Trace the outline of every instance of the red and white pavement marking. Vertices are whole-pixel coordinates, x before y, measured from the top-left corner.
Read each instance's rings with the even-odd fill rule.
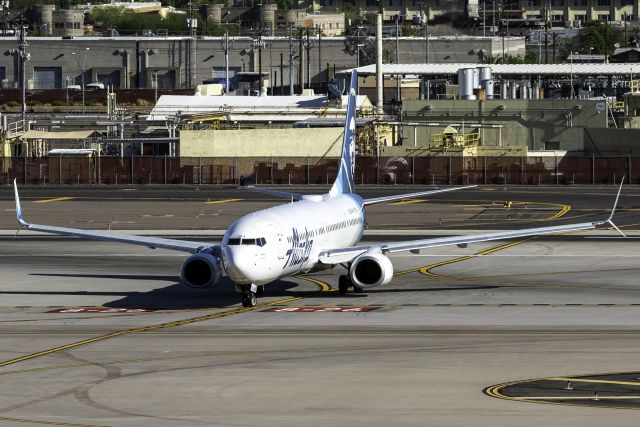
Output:
[[[48,312],[51,313],[130,313],[151,312],[156,310],[146,309],[120,308],[94,307],[82,307],[80,308],[66,308],[56,309]]]
[[[371,311],[381,308],[379,307],[372,307],[368,306],[356,307],[316,307],[307,306],[303,307],[275,307],[264,310],[262,312],[291,313],[342,313],[365,312]]]

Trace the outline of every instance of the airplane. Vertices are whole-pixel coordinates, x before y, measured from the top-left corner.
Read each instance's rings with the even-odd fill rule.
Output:
[[[422,249],[451,245],[463,247],[471,243],[500,240],[592,229],[608,224],[624,235],[612,221],[622,187],[621,183],[612,211],[607,219],[600,221],[541,227],[464,236],[441,237],[397,242],[358,244],[365,228],[365,207],[370,205],[476,187],[471,185],[364,199],[355,192],[354,178],[355,160],[355,123],[357,74],[352,71],[338,176],[327,194],[305,195],[255,187],[242,188],[290,199],[289,203],[250,213],[237,220],[228,228],[220,244],[205,244],[198,242],[33,224],[24,220],[16,181],[14,185],[17,218],[20,228],[34,231],[180,251],[190,253],[181,266],[181,281],[191,288],[210,288],[216,286],[224,274],[234,282],[237,291],[241,293],[243,307],[255,307],[265,285],[285,277],[322,270],[341,265],[346,267],[347,273],[339,276],[338,293],[359,292],[392,282],[394,268],[388,254],[399,252],[419,253]]]

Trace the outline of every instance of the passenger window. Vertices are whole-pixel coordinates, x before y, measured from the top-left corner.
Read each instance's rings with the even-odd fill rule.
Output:
[[[230,238],[228,241],[227,245],[240,245],[240,239],[238,238]]]
[[[256,239],[242,239],[242,245],[255,245],[256,243]]]
[[[261,247],[265,246],[266,242],[265,238],[258,238],[257,240],[256,238],[257,244],[257,245]]]

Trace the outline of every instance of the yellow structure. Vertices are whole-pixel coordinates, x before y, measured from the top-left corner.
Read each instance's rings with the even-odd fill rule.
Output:
[[[451,126],[447,126],[442,132],[430,135],[430,146],[449,148],[452,147],[465,147],[477,145],[480,140],[480,135],[478,132],[466,133],[460,133],[458,130]]]
[[[341,144],[343,129],[339,127],[327,127],[325,128],[293,128],[206,130],[183,130],[180,134],[180,157],[339,157],[341,152]]]

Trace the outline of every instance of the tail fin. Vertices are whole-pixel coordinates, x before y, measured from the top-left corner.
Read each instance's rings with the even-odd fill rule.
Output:
[[[357,72],[354,70],[351,75],[351,81],[348,96],[347,112],[345,121],[342,150],[338,174],[329,194],[332,197],[342,193],[355,193],[355,187],[354,175],[355,165],[355,151],[356,125],[355,121],[356,105],[357,77]]]

